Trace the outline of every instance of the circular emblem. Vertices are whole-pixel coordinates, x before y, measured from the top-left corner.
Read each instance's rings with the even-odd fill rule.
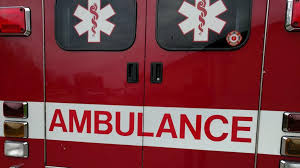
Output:
[[[235,46],[239,45],[242,40],[242,36],[241,36],[240,32],[236,31],[233,31],[229,33],[228,34],[226,38],[227,41],[229,45],[234,47]]]

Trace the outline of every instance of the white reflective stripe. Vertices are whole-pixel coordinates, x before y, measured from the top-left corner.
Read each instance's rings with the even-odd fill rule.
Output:
[[[280,155],[281,141],[282,136],[300,136],[300,133],[287,133],[282,131],[282,129],[283,111],[261,111],[260,128],[259,136],[258,151],[259,154]]]
[[[151,107],[146,106],[144,114],[145,115],[144,132],[154,132],[154,137],[144,137],[144,145],[149,146],[186,149],[206,150],[250,153],[254,153],[255,136],[254,132],[256,128],[256,119],[257,111],[253,110],[239,110],[217,109],[183,108]],[[53,140],[99,143],[127,145],[142,146],[142,137],[137,135],[138,113],[142,113],[144,107],[140,106],[97,105],[58,103],[47,103],[47,133],[48,139]],[[282,131],[282,121],[283,111],[262,111],[260,123],[261,124],[259,136],[258,153],[261,154],[280,155],[281,136],[300,136],[300,133],[287,133]],[[3,101],[0,101],[0,137],[3,137],[3,124],[5,120],[18,121],[27,121],[29,124],[29,138],[36,139],[44,139],[44,107],[42,102],[28,102],[28,119],[23,119],[5,118],[3,115]],[[69,109],[76,110],[80,124],[84,110],[91,110],[92,115],[91,122],[91,133],[86,133],[86,125],[82,133],[78,133],[74,123],[74,133],[69,132]],[[108,111],[112,116],[112,122],[113,130],[109,135],[98,134],[94,134],[94,111]],[[231,142],[231,136],[232,116],[244,116],[253,117],[253,122],[239,122],[239,126],[251,127],[251,132],[238,131],[238,137],[249,137],[252,139],[251,143]],[[201,140],[195,140],[187,126],[185,129],[185,139],[180,139],[180,114],[185,114],[195,129],[196,115],[202,115],[201,126]],[[224,124],[219,120],[213,121],[211,125],[211,133],[215,136],[219,136],[224,132],[228,133],[228,137],[224,141],[216,142],[209,140],[204,130],[204,124],[208,117],[213,115],[222,115],[228,120],[228,124]],[[175,129],[177,138],[172,138],[170,133],[164,133],[159,137],[155,137],[162,120],[164,114],[171,114]],[[125,132],[129,130],[129,113],[133,112],[135,117],[134,120],[134,132],[129,136],[121,136],[116,133],[116,112],[120,111],[121,117],[121,130]],[[55,109],[61,109],[68,132],[64,133],[60,127],[55,127],[53,132],[48,130],[50,126]],[[100,125],[101,129],[105,129],[104,125]],[[168,122],[165,128],[169,128]]]
[[[257,111],[249,110],[230,110],[210,109],[188,108],[176,108],[154,107],[145,107],[145,128],[144,132],[152,132],[155,137],[144,137],[144,145],[149,146],[175,148],[188,149],[207,150],[233,152],[254,153],[256,123]],[[84,142],[96,143],[113,144],[127,145],[142,146],[142,136],[138,136],[138,114],[143,112],[143,106],[127,106],[105,105],[70,104],[60,103],[46,103],[47,115],[47,139],[54,140]],[[112,115],[112,119],[110,122],[113,128],[112,132],[108,134],[95,134],[95,111],[107,111]],[[184,113],[191,123],[191,124],[195,129],[196,123],[196,115],[201,115],[201,140],[196,139],[191,135],[190,130],[186,127],[185,138],[180,138],[180,115]],[[87,122],[86,122],[82,133],[78,133],[75,124],[73,123],[74,132],[70,132],[69,114],[69,110],[75,110],[80,124],[82,121],[84,110],[91,110],[91,132],[87,134]],[[232,132],[232,116],[239,117],[250,117],[252,121],[238,121],[238,127],[249,127],[251,131],[238,131],[237,136],[240,138],[250,138],[252,142],[234,142],[231,140]],[[229,122],[224,124],[218,118],[212,122],[210,128],[212,136],[218,137],[224,133],[228,133],[225,139],[220,142],[216,142],[209,139],[205,136],[204,125],[206,120],[210,117],[216,115],[221,115]],[[174,125],[177,138],[172,138],[170,133],[162,133],[162,136],[158,135],[159,127],[164,117],[164,114],[170,114]],[[130,112],[134,113],[134,132],[128,136],[121,136],[116,131],[116,112],[120,112],[121,116],[121,129],[125,132],[129,130],[129,116]],[[61,123],[59,117],[54,117],[54,112],[58,109],[61,111],[65,125],[67,131],[63,131],[62,127],[54,127],[53,131],[49,131],[51,123]],[[107,126],[103,124],[100,124],[101,130],[105,130]],[[101,120],[105,120],[107,117],[100,116]],[[164,128],[167,129],[169,128],[168,122]]]
[[[28,123],[28,138],[35,139],[44,139],[44,125],[45,127],[44,120],[44,103],[42,102],[28,102],[28,118],[26,119],[9,118],[5,118],[3,115],[3,101],[0,101],[0,137],[2,137],[4,136],[3,131],[3,125],[4,121],[27,121]]]
[[[250,153],[254,153],[255,147],[255,138],[257,114],[257,111],[247,110],[214,109],[188,108],[176,108],[154,107],[145,107],[145,131],[153,132],[157,132],[159,125],[161,122],[164,114],[171,114],[174,125],[176,132],[178,138],[172,138],[171,134],[164,134],[160,137],[144,137],[144,146],[166,147],[171,148],[192,149],[199,150],[220,151],[229,152]],[[201,135],[200,140],[194,138],[189,129],[185,125],[185,135],[184,139],[180,138],[180,125],[181,115],[186,115],[189,119],[195,129],[196,115],[201,115]],[[232,141],[232,121],[233,117],[251,117],[253,121],[239,121],[238,124],[239,127],[250,127],[250,131],[238,131],[237,136],[240,138],[247,138],[251,139],[251,143],[245,142],[236,142]],[[227,137],[222,141],[219,142],[211,140],[208,138],[205,132],[205,124],[208,118],[215,115],[223,116],[228,120],[228,124],[224,124],[221,120],[217,119],[212,122],[210,126],[210,130],[212,135],[216,137],[220,136],[224,133],[228,133]],[[168,124],[167,128],[170,128]]]

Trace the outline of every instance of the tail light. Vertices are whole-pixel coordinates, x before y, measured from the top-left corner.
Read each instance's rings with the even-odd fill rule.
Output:
[[[300,113],[290,112],[285,112],[283,115],[283,126],[282,128],[284,132],[300,132]]]
[[[28,138],[28,122],[24,121],[4,121],[3,125],[4,137],[9,138]],[[11,102],[5,101],[7,102],[3,102],[3,113],[4,117],[15,118],[26,119],[28,116],[28,103],[26,102]],[[27,158],[28,156],[28,142],[14,141],[5,141],[4,146],[4,155],[8,157],[18,157]],[[10,166],[13,167],[20,167],[18,166]]]
[[[28,103],[26,102],[4,102],[3,105],[3,114],[5,117],[12,118],[22,118],[24,119],[28,117]]]
[[[27,142],[23,142],[11,141],[7,140],[6,142],[5,140],[4,147],[4,155],[7,156],[12,157],[16,157],[27,158],[28,156],[28,144]]]
[[[0,35],[12,35],[10,36],[20,35],[29,36],[31,32],[30,14],[30,10],[29,8],[21,7],[0,7]]]
[[[5,121],[4,124],[4,135],[5,137],[20,138],[28,138],[28,124],[27,122],[17,121]]]
[[[287,0],[287,5],[286,20],[286,24],[285,26],[287,31],[300,31],[300,1],[298,0]]]
[[[294,157],[300,157],[300,138],[298,137],[282,137],[281,148],[281,155],[285,156]]]
[[[285,160],[281,160],[280,163],[280,168],[295,168],[300,167],[300,162],[291,161]]]

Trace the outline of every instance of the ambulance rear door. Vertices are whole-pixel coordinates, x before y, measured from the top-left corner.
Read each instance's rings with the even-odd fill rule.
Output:
[[[142,0],[124,0],[120,1],[108,0],[46,0],[45,5],[45,12],[46,88],[46,126],[47,132],[46,136],[47,142],[46,146],[47,152],[46,164],[50,166],[79,168],[88,167],[121,167],[140,168],[142,164],[142,136],[137,136],[137,127],[138,113],[143,113],[144,77],[145,20],[146,2]]]
[[[144,168],[162,168],[166,167],[189,168],[207,167],[212,168],[226,167],[237,168],[254,168],[255,152],[256,124],[258,110],[260,78],[263,49],[264,26],[266,11],[266,0],[153,0],[147,2],[146,59],[145,70],[145,76],[144,141]]]

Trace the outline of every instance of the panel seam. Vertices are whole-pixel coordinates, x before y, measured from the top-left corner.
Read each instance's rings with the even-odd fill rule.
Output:
[[[42,0],[42,27],[43,31],[42,35],[43,45],[43,94],[44,98],[43,99],[44,103],[43,103],[44,123],[44,164],[46,167],[47,159],[47,154],[46,137],[46,130],[47,132],[46,125],[46,72],[45,65],[46,67],[45,56],[45,8],[45,4],[44,0]]]
[[[257,124],[256,133],[255,150],[255,157],[254,168],[257,168],[258,152],[259,139],[260,123],[261,114],[262,102],[263,85],[264,73],[265,62],[266,48],[267,40],[268,22],[269,14],[270,0],[267,0],[267,6],[265,18],[265,27],[264,34],[263,51],[262,60],[261,71],[260,82],[259,99],[259,105],[258,109]]]
[[[150,1],[146,0],[146,6],[145,4],[146,9],[145,14],[145,18],[144,39],[145,43],[144,44],[144,73],[143,71],[144,79],[144,86],[143,84],[144,88],[143,103],[143,131],[144,133],[145,123],[145,112],[146,96],[146,59],[147,49],[146,51],[147,45],[147,26],[148,10],[148,2]],[[145,167],[144,166],[144,136],[142,136],[142,158],[141,162],[142,162],[141,168]]]

